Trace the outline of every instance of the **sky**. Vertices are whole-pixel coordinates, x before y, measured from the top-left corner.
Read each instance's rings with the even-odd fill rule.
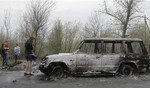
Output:
[[[98,10],[102,8],[101,7],[103,0],[54,0],[56,3],[53,10],[51,15],[51,19],[53,20],[57,18],[63,19],[69,21],[78,21],[83,23],[87,22],[88,18],[93,12]],[[11,21],[13,28],[16,28],[20,18],[19,18],[25,10],[27,3],[31,0],[0,0],[0,21],[1,23],[4,17],[5,13],[10,13],[11,19]],[[150,18],[150,5],[149,7],[150,0],[145,0],[145,1],[142,6],[143,6],[142,9],[148,18]],[[108,5],[108,6],[112,6],[112,1],[114,0],[106,0]]]
[[[87,20],[88,16],[90,16],[90,14],[96,10],[98,10],[99,6],[99,2],[100,4],[99,0],[56,0],[56,10],[54,10],[54,16],[57,16],[61,18],[65,18],[67,20],[72,20],[84,22]]]

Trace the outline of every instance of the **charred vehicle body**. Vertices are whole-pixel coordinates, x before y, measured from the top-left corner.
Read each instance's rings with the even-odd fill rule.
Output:
[[[118,73],[124,75],[132,75],[136,73],[146,72],[148,70],[150,62],[149,56],[147,51],[141,39],[133,38],[87,38],[89,39],[85,39],[82,41],[80,43],[78,50],[72,53],[62,53],[54,55],[49,55],[45,57],[39,67],[39,70],[47,75],[52,76],[54,76],[63,77],[66,72],[71,74],[75,76],[94,76],[98,75],[99,76],[105,74],[116,74]]]

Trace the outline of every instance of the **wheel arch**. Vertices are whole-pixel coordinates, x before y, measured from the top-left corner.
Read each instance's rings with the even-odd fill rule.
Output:
[[[119,66],[117,71],[119,71],[122,66],[125,65],[129,65],[135,68],[136,68],[137,72],[138,71],[138,67],[136,63],[134,62],[121,62]]]
[[[66,71],[69,71],[69,69],[67,65],[63,62],[53,62],[49,64],[48,67],[50,73],[54,67],[59,65],[63,67]]]

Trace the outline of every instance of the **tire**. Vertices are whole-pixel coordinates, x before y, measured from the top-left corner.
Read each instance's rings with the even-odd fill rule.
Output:
[[[54,78],[59,79],[64,77],[64,68],[60,66],[54,66],[51,73],[50,72],[50,77]]]
[[[136,72],[136,68],[132,67],[134,66],[128,65],[123,65],[121,69],[121,74],[125,76],[130,76],[135,74]]]

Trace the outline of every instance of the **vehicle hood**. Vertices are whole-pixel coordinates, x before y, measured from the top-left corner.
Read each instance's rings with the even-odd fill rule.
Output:
[[[67,56],[68,55],[72,55],[72,53],[60,53],[57,55]]]
[[[46,56],[48,62],[66,62],[75,60],[76,56],[75,54],[71,53],[58,53],[60,54],[50,55]]]
[[[45,57],[50,58],[54,58],[58,57],[67,56],[74,55],[71,53],[58,53],[60,54],[49,55]]]

